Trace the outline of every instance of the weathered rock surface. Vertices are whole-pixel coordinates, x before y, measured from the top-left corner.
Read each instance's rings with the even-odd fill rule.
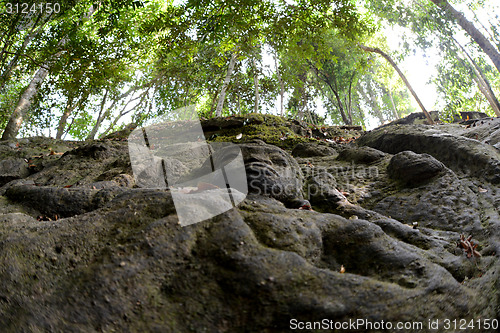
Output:
[[[483,179],[494,184],[500,184],[500,152],[489,144],[466,137],[467,131],[458,125],[438,125],[434,126],[416,125],[403,126],[397,125],[390,128],[386,127],[371,131],[357,141],[358,146],[368,146],[392,154],[396,154],[402,151],[408,150],[418,153],[427,153],[443,163],[449,168],[459,173]]]
[[[66,142],[41,138],[30,138],[17,142],[0,142],[0,161],[25,158],[36,166],[0,187],[0,325],[2,332],[204,332],[285,332],[290,330],[290,320],[308,321],[368,319],[373,322],[419,321],[425,326],[408,332],[436,332],[425,325],[431,318],[497,319],[500,315],[500,224],[499,153],[490,139],[498,129],[494,123],[489,126],[434,125],[390,125],[366,134],[351,145],[336,147],[345,156],[337,158],[336,153],[293,158],[290,152],[261,141],[240,143],[250,181],[254,180],[256,189],[276,188],[274,195],[259,195],[255,190],[236,208],[209,220],[184,227],[179,225],[172,197],[168,189],[146,189],[135,186],[125,141]],[[456,246],[461,234],[470,235],[481,257],[467,257],[465,250]],[[314,211],[290,208],[289,201],[309,199]],[[248,134],[242,121],[228,124],[225,130]],[[284,185],[290,185],[292,195],[281,194]],[[497,330],[479,330],[477,326],[467,332],[493,332]],[[281,147],[291,149],[301,142],[296,141]],[[220,130],[218,122],[213,120],[211,131]]]
[[[399,180],[407,184],[416,185],[426,181],[436,176],[444,170],[444,165],[433,157],[427,154],[417,154],[411,151],[403,151],[393,156],[391,159],[387,169],[389,177],[393,179]]]
[[[293,205],[295,199],[303,199],[303,175],[296,161],[285,151],[275,146],[266,144],[260,140],[254,143],[244,143],[240,145],[244,160],[248,184],[248,192],[252,194],[258,194],[264,196],[272,197],[283,202],[288,206]]]
[[[325,145],[319,145],[316,143],[300,143],[294,147],[291,154],[295,157],[305,157],[326,156],[332,156],[337,155],[337,152],[332,148]]]
[[[7,183],[12,180],[26,178],[30,173],[28,169],[28,166],[25,160],[21,158],[14,159],[10,158],[11,159],[0,160],[0,185],[3,185]]]
[[[375,162],[385,157],[384,153],[376,149],[369,147],[358,147],[346,146],[339,154],[338,159],[350,162],[359,163],[363,163],[367,164]]]

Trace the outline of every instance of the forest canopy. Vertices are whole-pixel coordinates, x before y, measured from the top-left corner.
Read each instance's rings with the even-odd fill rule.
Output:
[[[251,113],[272,113],[318,124],[366,125],[369,117],[381,125],[415,111],[428,112],[399,64],[417,51],[437,50],[439,57],[432,79],[441,100],[440,118],[450,122],[460,111],[478,111],[500,117],[500,29],[499,8],[496,0],[266,0],[262,1],[236,0],[209,1],[205,0],[61,0],[57,2],[0,0],[0,132],[3,140],[28,135],[49,135],[57,138],[92,139],[104,136],[132,122],[140,125],[161,117],[167,117],[176,109],[194,104],[200,117],[240,115]],[[398,47],[394,47],[394,35],[390,31],[399,31]]]

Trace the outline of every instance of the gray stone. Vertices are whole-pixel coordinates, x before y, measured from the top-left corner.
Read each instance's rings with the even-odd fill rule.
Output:
[[[170,191],[134,188],[126,141],[103,142],[107,149],[42,158],[47,162],[42,170],[24,179],[13,180],[0,189],[0,320],[2,331],[64,331],[251,332],[289,332],[291,317],[301,321],[320,321],[326,318],[338,321],[366,318],[373,322],[427,322],[429,318],[498,318],[500,306],[498,295],[500,276],[500,189],[491,180],[498,157],[496,148],[467,136],[462,125],[442,125],[436,126],[387,126],[356,141],[395,155],[393,162],[402,159],[393,173],[388,171],[388,157],[367,166],[324,157],[300,158],[308,176],[303,187],[302,174],[293,158],[281,149],[261,141],[242,144],[247,169],[262,189],[293,183],[294,194],[288,197],[251,194],[237,207],[211,219],[184,227],[180,226]],[[52,140],[30,139],[31,143],[19,152],[0,144],[1,159],[41,155],[40,141],[51,146]],[[309,183],[324,188],[323,195],[311,196],[312,210],[291,209],[290,202],[303,205],[302,189],[307,190]],[[470,236],[482,257],[469,257],[457,244],[461,235]],[[403,186],[391,176],[406,181],[404,173],[408,161],[419,186]],[[434,179],[426,170],[439,165],[425,153],[446,164]],[[57,151],[71,150],[86,143],[60,142]],[[485,138],[494,133],[494,129],[485,125],[481,133]],[[96,183],[110,188],[92,189]],[[337,188],[350,194],[343,197]]]
[[[296,198],[303,199],[302,184],[303,186],[303,175],[296,161],[285,151],[275,146],[257,143],[239,144],[243,155],[248,184],[248,192],[252,194],[257,194],[272,197],[283,202],[287,205],[292,203]]]
[[[368,147],[345,147],[339,154],[338,159],[341,160],[357,163],[362,163],[367,164],[371,163],[376,162],[383,158],[385,155],[384,153],[376,149]]]
[[[411,185],[416,185],[426,181],[440,174],[445,168],[443,164],[428,154],[417,154],[411,151],[404,151],[393,156],[387,168],[388,174],[391,178],[398,180]]]
[[[386,153],[395,154],[407,150],[417,153],[426,153],[432,156],[444,164],[450,169],[461,174],[481,178],[494,184],[500,184],[500,154],[494,147],[463,136],[463,129],[457,125],[441,125],[437,126],[413,125],[403,126],[386,126],[367,133],[357,140],[357,146],[368,146],[382,151]]]
[[[28,167],[28,165],[24,159],[20,158],[14,159],[16,158],[8,158],[10,159],[0,160],[0,186],[1,186],[13,180],[27,177],[30,173]]]
[[[332,212],[338,207],[339,203],[346,200],[346,197],[336,189],[337,183],[333,175],[324,170],[320,170],[320,171],[309,176],[305,184],[305,189],[307,194],[307,198],[315,208],[323,211]]]
[[[291,154],[295,157],[304,157],[327,156],[332,156],[334,157],[338,155],[335,149],[332,148],[325,145],[319,145],[315,143],[298,143],[293,149]]]

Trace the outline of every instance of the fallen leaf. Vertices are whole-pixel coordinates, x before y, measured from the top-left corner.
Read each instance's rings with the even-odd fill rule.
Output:
[[[478,190],[480,193],[484,193],[488,192],[488,190],[483,188],[479,186],[478,189]]]

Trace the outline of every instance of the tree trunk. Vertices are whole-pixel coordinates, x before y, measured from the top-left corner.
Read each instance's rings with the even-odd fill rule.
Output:
[[[356,74],[356,71],[354,71],[352,76],[351,77],[349,85],[348,98],[348,102],[347,104],[349,117],[351,125],[353,124],[352,109],[352,85],[354,78]]]
[[[478,71],[474,68],[474,72],[475,74],[473,78],[482,94],[485,96],[488,102],[492,108],[496,116],[500,117],[500,106],[498,105],[498,101],[494,95],[492,96],[488,90],[487,86],[483,80],[482,80],[480,75]],[[490,89],[492,88],[488,86]]]
[[[7,66],[7,67],[0,77],[0,90],[1,92],[9,80],[12,74],[13,69],[15,68],[18,62],[21,55],[24,51],[28,45],[39,33],[47,21],[47,20],[39,27],[35,30],[36,25],[40,19],[42,15],[40,14],[37,19],[33,27],[29,33],[24,37],[23,43]]]
[[[487,99],[495,114],[500,117],[500,103],[496,97],[487,79],[482,71],[474,61],[473,63],[473,68],[474,72],[477,77],[477,83],[480,90]]]
[[[377,101],[373,90],[370,84],[368,82],[367,84],[367,94],[362,87],[358,90],[362,98],[366,100],[369,105],[372,108],[380,122],[381,126],[384,122],[384,120],[382,112],[379,106]]]
[[[406,77],[399,68],[389,55],[382,51],[378,48],[374,48],[368,47],[362,44],[358,44],[364,51],[376,53],[382,55],[391,65],[397,72],[419,105],[428,120],[429,124],[435,124],[428,112],[425,108],[418,96],[406,78]]]
[[[147,88],[147,90],[137,97],[128,101],[119,112],[119,113],[112,122],[106,130],[101,134],[100,134],[99,138],[102,138],[106,136],[113,128],[116,125],[120,118],[136,109],[140,107],[146,98],[150,99],[149,96],[149,89],[151,88]],[[137,99],[141,99],[140,100],[135,106],[130,109],[126,111],[125,111],[129,104]],[[108,115],[110,112],[109,111],[113,108],[111,107],[107,110]],[[152,104],[150,104],[150,109],[152,106]],[[146,107],[147,105],[149,103],[146,103]],[[113,101],[113,105],[115,104]]]
[[[237,51],[233,51],[229,64],[226,76],[220,91],[219,98],[216,109],[216,116],[219,117],[222,115],[222,111],[224,103],[226,92],[228,86],[236,63],[237,55]]]
[[[99,114],[95,124],[90,133],[87,137],[86,140],[93,140],[101,124],[105,117],[103,113],[104,107],[107,100],[108,92],[110,92],[106,89],[105,93],[101,102]]]
[[[336,104],[339,110],[343,121],[345,125],[350,125],[349,122],[349,121],[344,111],[340,97],[336,90],[334,89],[330,82],[326,79],[324,80],[330,88],[336,99],[336,103],[330,98],[329,98],[333,105],[334,104],[335,105]]]
[[[42,83],[49,72],[48,68],[42,67],[36,73],[28,86],[21,95],[16,107],[11,115],[9,120],[4,130],[1,140],[14,139],[17,135],[21,127],[24,118],[31,105],[32,101],[36,95]]]
[[[56,135],[56,139],[61,139],[65,129],[67,122],[67,120],[74,109],[75,109],[75,105],[73,103],[73,98],[72,96],[68,98],[68,101],[66,105],[65,110],[59,122],[59,123]]]
[[[255,97],[254,108],[254,112],[257,113],[259,112],[259,101],[260,97],[259,92],[259,81],[257,73],[257,65],[255,59],[252,59],[252,61],[254,69],[254,89]]]
[[[241,115],[241,111],[240,98],[240,94],[238,91],[237,101],[237,105],[238,115]]]
[[[429,0],[432,2],[442,10],[447,13],[454,17],[457,22],[470,36],[488,56],[490,58],[497,69],[500,73],[500,53],[482,33],[474,26],[472,22],[468,21],[462,13],[458,11],[445,0]]]
[[[338,107],[342,117],[345,125],[352,125],[352,120],[348,113],[347,115],[346,113],[341,98],[338,92],[338,86],[336,82],[335,75],[334,78],[333,83],[335,86],[334,88],[326,75],[323,76],[325,76],[325,80],[334,94],[336,98]]]
[[[28,86],[21,95],[16,107],[13,112],[3,132],[1,140],[14,139],[17,135],[21,127],[24,118],[31,105],[33,99],[36,95],[41,85],[48,74],[51,66],[54,60],[57,60],[64,51],[64,50],[56,53],[51,60],[44,63],[36,73]],[[67,43],[69,39],[67,35],[58,42],[57,49],[59,49]],[[92,5],[88,13],[89,17],[95,12],[96,8]]]
[[[71,101],[72,102],[68,101],[66,109],[59,122],[58,130],[56,136],[57,139],[62,139],[63,134],[68,133],[69,129],[70,131],[71,126],[67,129],[65,130],[66,125],[70,115],[72,114],[75,109],[79,110],[82,106],[87,100],[87,99],[90,94],[90,89],[87,89],[80,99],[79,99],[77,103],[73,105],[72,101],[75,99],[71,97]]]
[[[488,80],[479,66],[474,60],[463,46],[453,37],[455,44],[459,46],[462,51],[467,57],[472,68],[475,76],[473,76],[474,80],[478,86],[481,92],[487,99],[494,112],[498,116],[500,116],[500,103],[496,97],[490,85]]]
[[[491,33],[484,25],[479,19],[476,13],[473,9],[469,3],[468,6],[468,7],[471,12],[474,16],[476,22],[480,24],[483,29],[488,35],[490,37],[490,41],[495,41],[495,38]]]
[[[276,57],[274,57],[276,70],[277,78],[280,85],[280,116],[283,116],[283,112],[284,94],[284,84],[281,75],[279,71],[279,67],[278,66]]]
[[[395,119],[399,119],[400,118],[395,105],[392,92],[391,89],[388,89],[389,96],[391,101],[392,108],[395,118]]]
[[[352,124],[347,116],[343,107],[343,104],[339,94],[338,94],[336,90],[335,90],[330,86],[335,96],[337,101],[337,105],[341,114],[341,116],[345,125],[352,125]]]
[[[214,112],[216,108],[216,104],[215,104],[218,98],[218,94],[216,90],[213,95],[213,97],[210,106],[209,117],[213,117],[214,116]]]

